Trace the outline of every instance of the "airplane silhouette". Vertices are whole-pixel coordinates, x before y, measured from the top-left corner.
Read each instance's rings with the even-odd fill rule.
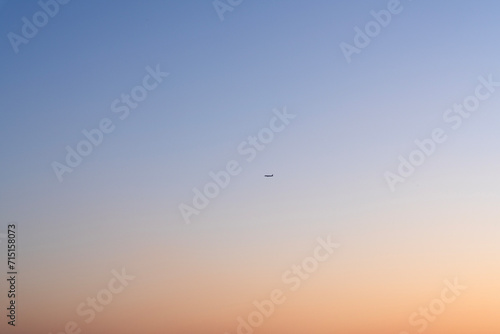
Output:
[[[275,175],[273,174],[268,174],[264,175],[264,177],[272,177]]]

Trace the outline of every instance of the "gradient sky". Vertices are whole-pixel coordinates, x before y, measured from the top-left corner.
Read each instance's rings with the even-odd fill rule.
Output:
[[[70,1],[15,54],[7,36],[11,32],[21,35],[22,17],[30,19],[40,8],[36,1],[0,0],[1,97],[0,102],[0,233],[5,233],[8,222],[19,223],[19,272],[18,325],[14,331],[1,320],[2,333],[60,333],[68,321],[77,321],[84,333],[102,334],[171,333],[235,334],[238,317],[246,317],[255,309],[251,302],[268,298],[273,289],[285,290],[287,299],[255,333],[260,334],[338,333],[347,334],[418,333],[408,322],[410,315],[440,296],[444,280],[457,278],[468,289],[424,330],[429,334],[496,334],[500,331],[499,208],[500,88],[455,131],[442,119],[444,111],[473,93],[481,75],[500,81],[499,1],[401,1],[402,11],[348,64],[339,46],[342,42],[353,44],[355,30],[373,19],[369,11],[387,9],[387,1],[372,0],[356,1],[244,1],[220,20],[211,1]],[[191,205],[194,190],[210,182],[209,171],[221,171],[231,159],[241,163],[242,171],[188,226],[177,208],[182,202]],[[384,178],[385,171],[397,171],[399,154],[406,157],[416,148],[413,140],[428,138],[435,127],[445,128],[448,137],[413,175],[391,192]],[[112,120],[116,129],[60,183],[50,165],[55,161],[64,163],[67,144],[73,148],[83,139],[82,130],[96,128],[104,117]],[[330,236],[342,246],[294,293],[281,280],[282,273],[312,254],[318,237]],[[75,311],[78,305],[108,286],[113,271],[124,269],[136,278],[88,325]],[[236,150],[241,143],[268,125],[274,110],[285,108],[297,117],[250,163]],[[111,109],[112,102],[141,83],[148,67],[158,66],[170,75],[123,121]],[[2,263],[6,255],[4,242],[0,243]],[[262,176],[267,173],[275,173],[271,180]],[[0,299],[6,305],[5,292]]]

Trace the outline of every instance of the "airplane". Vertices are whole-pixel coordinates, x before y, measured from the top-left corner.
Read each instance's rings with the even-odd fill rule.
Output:
[[[273,174],[268,174],[264,175],[264,177],[272,177],[275,175]]]

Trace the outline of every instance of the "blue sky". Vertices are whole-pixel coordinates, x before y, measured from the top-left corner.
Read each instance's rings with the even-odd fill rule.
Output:
[[[3,120],[1,124],[4,196],[15,208],[2,210],[5,219],[15,219],[26,202],[50,197],[56,203],[68,194],[100,196],[111,202],[128,192],[135,193],[141,184],[162,211],[174,213],[178,202],[189,200],[192,187],[199,187],[208,181],[208,171],[220,168],[235,157],[237,145],[267,124],[273,108],[287,107],[298,119],[242,174],[240,183],[225,193],[246,193],[255,175],[276,170],[289,175],[287,182],[310,192],[327,191],[335,198],[360,190],[365,183],[367,191],[386,196],[382,174],[388,168],[395,168],[398,155],[410,150],[414,139],[428,135],[432,128],[441,124],[442,111],[474,90],[479,75],[497,74],[499,50],[495,43],[495,2],[402,2],[404,10],[348,65],[338,47],[341,42],[353,43],[355,25],[361,27],[372,18],[368,12],[388,7],[384,1],[292,3],[272,2],[244,2],[219,20],[211,2],[150,1],[146,4],[131,2],[72,2],[61,6],[58,14],[15,54],[7,38],[0,45],[3,56],[1,80],[4,96],[1,102]],[[116,122],[116,130],[59,185],[50,164],[64,159],[66,145],[75,146],[82,139],[81,130],[95,127],[104,116]],[[125,120],[120,122],[110,110],[111,102],[141,82],[147,66],[157,66],[171,75]],[[39,8],[35,1],[17,2],[7,1],[1,12],[1,27],[4,32],[20,32],[22,16],[31,17]],[[472,136],[493,131],[496,113],[483,113],[465,125],[462,134]],[[497,100],[493,98],[483,107],[494,111]],[[479,152],[492,141],[487,141],[471,151]],[[460,161],[462,154],[457,154],[449,158]],[[443,148],[442,155],[453,153]]]

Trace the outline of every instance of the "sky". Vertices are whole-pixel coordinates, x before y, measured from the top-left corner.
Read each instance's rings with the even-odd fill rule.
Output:
[[[0,0],[0,156],[0,254],[2,270],[7,277],[7,225],[17,224],[17,315],[15,328],[2,316],[1,333],[48,333],[297,334],[306,332],[331,334],[498,333],[499,286],[499,197],[500,48],[497,41],[499,3],[495,1],[364,0],[270,1],[122,1]],[[8,304],[7,282],[2,280],[0,300],[4,311]]]

